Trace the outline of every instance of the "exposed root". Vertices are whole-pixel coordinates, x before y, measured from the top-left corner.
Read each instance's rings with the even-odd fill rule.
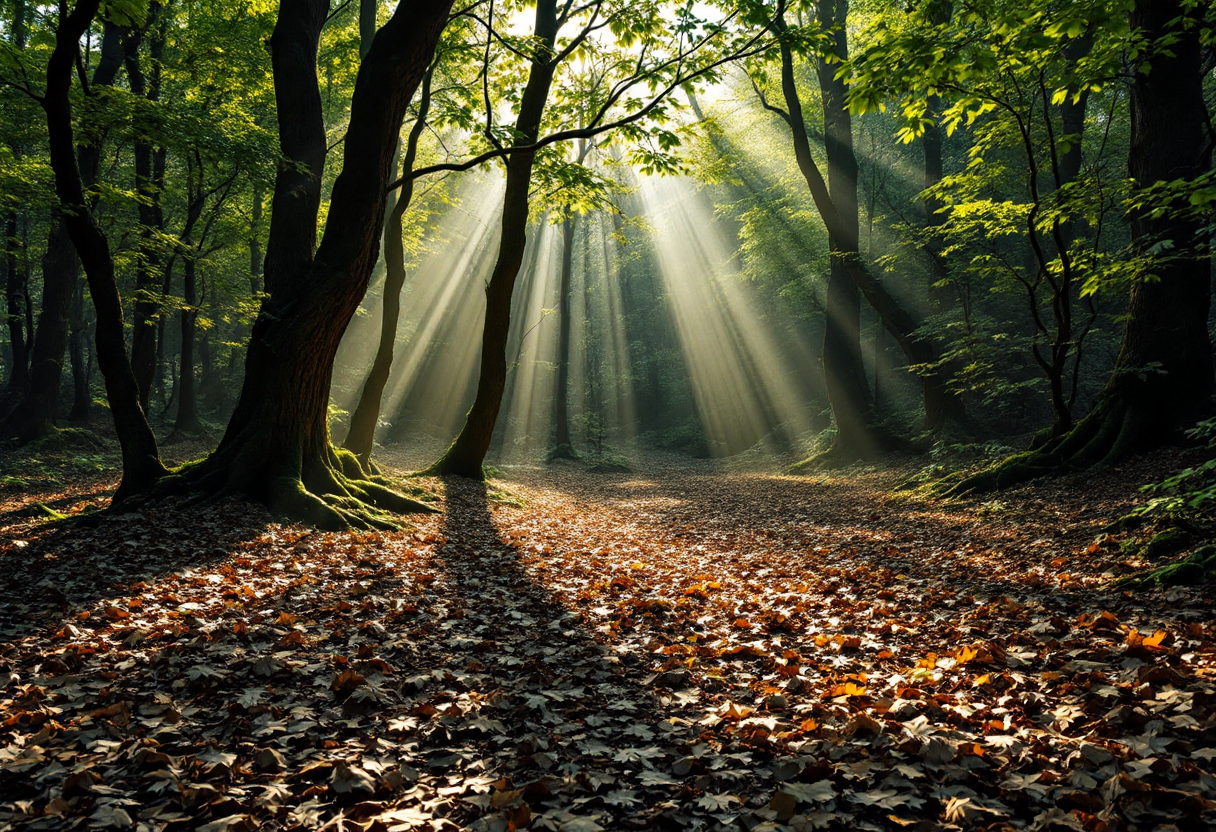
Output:
[[[150,494],[139,498],[139,506],[153,500],[185,496],[185,506],[233,497],[240,497],[263,503],[274,513],[286,521],[298,522],[328,531],[380,529],[393,530],[400,528],[393,515],[437,512],[435,508],[395,490],[388,478],[366,475],[353,453],[342,451],[326,454],[324,461],[303,465],[297,460],[267,466],[264,456],[250,452],[250,447],[233,444],[216,452],[206,459],[183,466],[161,481]]]
[[[1141,443],[1141,423],[1130,417],[1128,409],[1119,405],[1112,396],[1106,396],[1095,409],[1068,432],[1029,451],[1012,455],[993,467],[966,477],[956,484],[941,489],[942,496],[957,497],[972,494],[980,494],[1015,486],[1043,476],[1067,473],[1117,461]]]

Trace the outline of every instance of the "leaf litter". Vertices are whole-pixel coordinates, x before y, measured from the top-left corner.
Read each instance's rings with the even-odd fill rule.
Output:
[[[1132,505],[1141,473],[1047,481],[983,501],[937,501],[891,490],[895,474],[867,472],[812,479],[722,471],[711,464],[660,459],[636,474],[591,475],[571,466],[514,470],[503,485],[443,482],[447,512],[395,533],[329,534],[278,524],[247,504],[146,508],[140,513],[49,524],[24,509],[50,492],[4,497],[0,507],[0,628],[0,827],[29,829],[252,830],[472,830],[733,829],[755,832],[825,829],[1207,829],[1216,823],[1216,629],[1210,588],[1128,592],[1113,581],[1129,564],[1108,524]],[[73,515],[74,500],[61,498],[56,510]]]

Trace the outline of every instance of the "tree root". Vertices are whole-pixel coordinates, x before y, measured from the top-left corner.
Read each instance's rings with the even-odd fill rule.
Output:
[[[266,459],[248,446],[234,444],[218,450],[206,459],[183,466],[161,481],[151,493],[123,504],[122,509],[128,510],[158,499],[185,495],[185,506],[215,501],[231,497],[240,497],[265,504],[274,514],[287,521],[298,522],[328,531],[361,530],[394,530],[400,527],[393,515],[438,512],[435,508],[395,490],[391,481],[382,476],[366,474],[353,454],[335,448],[310,464],[302,464],[299,460],[268,464]]]
[[[1096,466],[1113,464],[1134,451],[1144,449],[1163,438],[1154,436],[1151,420],[1137,408],[1124,403],[1118,387],[1111,387],[1093,410],[1067,433],[1043,443],[1029,451],[1012,455],[991,468],[966,477],[952,486],[941,488],[940,496],[953,497],[986,493],[1018,485],[1040,477],[1075,472]]]
[[[581,460],[582,456],[571,444],[559,444],[548,451],[545,457],[545,462],[553,462],[559,460]]]

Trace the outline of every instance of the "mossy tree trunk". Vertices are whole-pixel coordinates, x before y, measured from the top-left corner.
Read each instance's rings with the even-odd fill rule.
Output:
[[[101,0],[81,0],[71,12],[61,11],[54,49],[48,62],[45,96],[42,103],[47,117],[50,158],[63,221],[84,267],[97,315],[96,346],[99,366],[105,378],[108,398],[122,452],[123,477],[115,496],[116,502],[150,488],[167,472],[160,460],[156,440],[140,403],[139,392],[126,350],[122,305],[115,278],[114,265],[108,242],[88,207],[77,162],[69,93],[81,39],[97,12]]]
[[[265,502],[276,512],[329,529],[391,525],[375,508],[396,511],[428,509],[367,476],[353,455],[331,447],[327,426],[327,407],[334,359],[342,334],[364,296],[378,252],[392,158],[405,112],[426,71],[451,7],[451,0],[401,0],[389,22],[378,31],[358,70],[341,172],[334,184],[324,235],[314,257],[312,248],[325,143],[316,70],[317,43],[329,6],[327,0],[283,0],[271,42],[282,149],[290,163],[281,170],[276,186],[266,264],[267,299],[251,337],[240,398],[222,441],[210,457],[182,474],[166,486],[210,494],[238,493]]]
[[[953,487],[954,493],[1005,487],[1047,474],[1113,462],[1178,438],[1181,431],[1212,411],[1214,379],[1212,346],[1207,327],[1211,290],[1210,257],[1205,227],[1181,200],[1164,212],[1143,208],[1131,214],[1132,233],[1137,247],[1146,255],[1155,247],[1159,251],[1148,274],[1132,286],[1122,345],[1113,371],[1094,409],[1069,431],[1036,450],[1016,456]],[[1131,21],[1151,43],[1173,42],[1150,56],[1135,76],[1131,88],[1131,139],[1128,170],[1141,189],[1165,181],[1194,180],[1210,169],[1211,153],[1204,100],[1200,36],[1201,29],[1183,0],[1137,0]]]
[[[508,158],[499,254],[486,291],[486,308],[477,392],[463,428],[449,449],[428,471],[437,474],[452,474],[475,479],[483,478],[482,466],[491,442],[505,387],[507,373],[506,350],[513,290],[521,266],[526,245],[526,231],[529,213],[529,191],[535,151],[513,152]],[[521,100],[515,127],[516,143],[523,146],[533,144],[538,138],[541,121],[556,68],[554,50],[558,24],[556,0],[537,0],[531,69]]]

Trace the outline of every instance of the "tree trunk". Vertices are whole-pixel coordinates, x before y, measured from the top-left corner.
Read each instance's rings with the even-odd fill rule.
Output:
[[[507,373],[506,350],[513,290],[522,262],[526,244],[526,230],[529,213],[529,191],[535,151],[513,153],[508,157],[499,256],[486,289],[487,299],[477,393],[463,428],[447,452],[428,471],[437,474],[453,474],[475,479],[483,479],[482,465],[491,442],[505,387]],[[556,0],[537,0],[531,71],[521,99],[515,130],[517,144],[526,146],[536,141],[556,66],[552,59],[557,30]]]
[[[829,231],[830,271],[826,294],[823,360],[826,388],[836,423],[837,435],[831,455],[842,460],[871,457],[880,449],[873,434],[874,414],[863,363],[860,336],[861,296],[848,271],[848,261],[859,257],[858,167],[854,150],[851,119],[846,100],[848,90],[844,80],[836,77],[837,62],[829,63],[821,56],[817,68],[823,105],[829,197],[835,208],[837,221]],[[819,0],[817,10],[819,25],[831,33],[834,57],[847,61],[847,37],[845,29],[849,0]]]
[[[141,405],[148,412],[151,391],[158,364],[157,338],[160,303],[158,297],[162,260],[157,239],[165,231],[161,197],[164,187],[166,148],[156,148],[150,141],[137,140],[134,145],[135,188],[139,196],[138,209],[140,226],[138,255],[136,259],[136,281],[131,356],[132,367],[139,385]],[[149,54],[151,65],[150,78],[144,75],[138,49],[145,33],[131,33],[125,44],[125,61],[131,92],[152,102],[159,101],[160,85],[160,62],[163,51],[163,35],[159,21],[159,4],[153,3],[149,8],[147,27]]]
[[[140,405],[138,389],[126,351],[122,308],[108,242],[88,208],[77,163],[69,93],[80,41],[99,8],[100,0],[81,0],[70,14],[61,13],[54,49],[48,62],[46,88],[43,104],[47,118],[50,160],[65,225],[83,265],[97,314],[96,348],[99,365],[106,380],[107,394],[122,451],[123,474],[115,502],[147,489],[167,472],[160,460],[155,437]]]
[[[17,213],[10,210],[5,225],[5,296],[7,323],[9,334],[8,354],[9,360],[9,378],[0,397],[0,417],[5,416],[10,406],[17,404],[29,388],[33,327],[29,325],[30,310],[29,305],[28,274],[26,270],[17,271],[14,248],[17,231]],[[9,40],[15,50],[23,50],[26,42],[25,0],[14,0]],[[13,145],[14,156],[21,152],[19,146]]]
[[[180,313],[181,331],[180,367],[177,391],[178,407],[174,429],[174,433],[203,433],[203,427],[198,415],[196,395],[194,352],[197,311],[196,259],[189,255],[184,261],[184,280],[183,293],[184,307]]]
[[[1113,462],[1179,438],[1180,432],[1211,412],[1214,377],[1212,346],[1207,327],[1211,290],[1210,258],[1204,223],[1195,218],[1184,198],[1156,217],[1147,207],[1131,213],[1133,240],[1143,253],[1168,240],[1149,275],[1133,284],[1121,350],[1110,378],[1093,411],[1062,436],[1038,450],[1011,458],[995,468],[969,478],[953,488],[954,493],[1005,487],[1045,474]],[[1201,71],[1200,28],[1193,18],[1197,13],[1181,0],[1136,0],[1132,23],[1154,44],[1165,36],[1177,37],[1166,52],[1153,55],[1132,82],[1129,172],[1139,188],[1177,179],[1194,180],[1211,168],[1211,156]]]
[[[895,299],[866,265],[854,247],[851,251],[844,247],[833,251],[833,262],[842,262],[851,280],[880,317],[884,326],[893,336],[911,365],[937,364],[941,351],[940,347],[917,333],[921,322]],[[828,186],[812,157],[795,80],[792,51],[786,43],[781,48],[783,93],[789,113],[781,113],[791,130],[796,159],[817,209],[831,238],[849,239],[848,223],[843,221],[831,197]],[[922,374],[922,386],[926,411],[925,428],[932,431],[940,429],[948,417],[960,421],[966,421],[960,401],[947,390],[939,370]],[[770,25],[777,34],[786,32],[785,21],[778,16]],[[824,6],[833,4],[823,0]]]
[[[33,441],[48,435],[55,429],[64,358],[69,341],[72,304],[80,282],[80,260],[59,211],[55,211],[42,264],[43,278],[43,294],[32,358],[28,391],[21,402],[5,421],[3,431],[23,442]],[[102,55],[94,72],[92,83],[93,88],[112,85],[121,67],[121,40],[118,28],[106,23],[102,44]],[[100,158],[100,149],[94,141],[77,147],[79,174],[83,188],[90,189],[97,180]]]
[[[360,60],[365,57],[373,41],[376,29],[379,0],[359,0],[359,38]]]
[[[11,210],[7,216],[5,226],[5,252],[6,274],[5,295],[11,359],[9,376],[4,396],[14,403],[24,397],[30,385],[30,357],[33,333],[27,328],[28,276],[18,265],[17,213]]]
[[[942,241],[933,233],[946,223],[946,216],[941,212],[942,202],[935,197],[927,195],[924,199],[926,229],[930,233],[926,242],[929,278],[927,293],[930,311],[935,315],[945,314],[952,309],[951,292],[948,283],[950,276],[943,250]],[[944,175],[943,156],[943,132],[937,121],[940,111],[939,99],[935,96],[930,99],[930,114],[933,120],[925,129],[922,140],[924,154],[923,177],[923,186],[926,191],[940,183]]]
[[[558,360],[555,383],[555,456],[574,457],[569,425],[568,399],[571,329],[571,300],[572,268],[575,218],[572,214],[562,223],[562,251],[559,304],[558,308],[559,328]]]
[[[90,387],[90,364],[86,350],[86,343],[88,336],[88,323],[85,299],[85,283],[83,277],[79,275],[79,262],[77,258],[77,274],[73,295],[69,324],[69,352],[72,376],[73,402],[68,418],[69,423],[80,425],[88,425],[92,403]],[[71,247],[74,257],[76,251]]]
[[[344,447],[356,455],[364,467],[370,466],[376,428],[379,421],[383,395],[391,370],[400,312],[400,296],[406,278],[402,220],[413,196],[413,179],[408,176],[413,167],[420,139],[425,128],[430,102],[430,86],[432,73],[429,69],[422,81],[417,117],[408,137],[405,155],[402,164],[403,181],[400,195],[392,207],[384,231],[386,273],[382,304],[382,322],[380,338],[372,367],[363,385],[358,403],[353,413]]]
[[[240,493],[267,503],[274,511],[327,528],[392,525],[370,507],[400,511],[429,509],[366,477],[354,456],[330,446],[326,418],[333,364],[341,336],[364,296],[377,255],[393,154],[406,109],[428,67],[452,0],[401,0],[389,22],[378,31],[358,73],[345,142],[343,170],[334,184],[324,237],[314,259],[312,252],[321,166],[325,147],[316,72],[316,46],[328,9],[328,0],[281,0],[278,24],[271,39],[282,143],[288,160],[301,161],[299,153],[321,148],[305,174],[285,165],[276,184],[266,276],[270,296],[251,338],[240,399],[220,445],[207,460],[187,470],[170,486],[215,493]]]

